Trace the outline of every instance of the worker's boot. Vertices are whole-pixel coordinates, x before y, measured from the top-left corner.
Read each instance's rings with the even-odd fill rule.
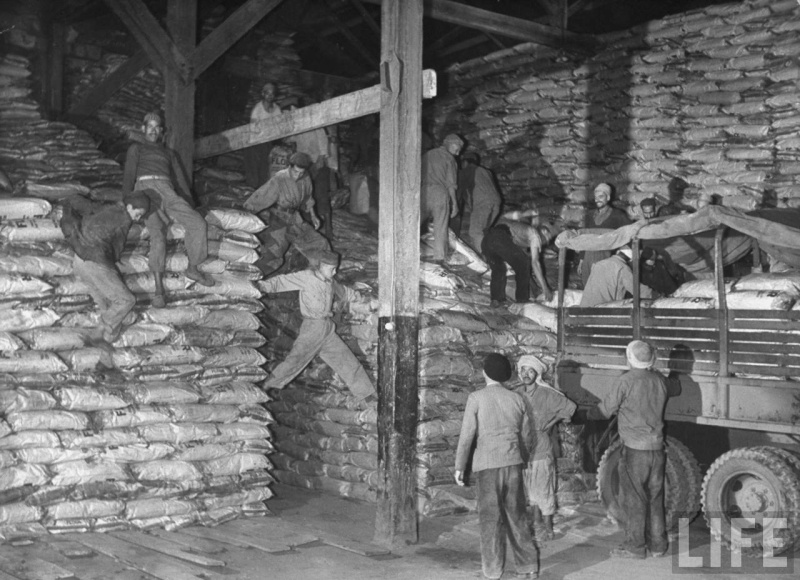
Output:
[[[198,270],[196,266],[190,266],[184,273],[186,277],[194,281],[203,286],[210,287],[215,285],[215,280],[209,275]]]

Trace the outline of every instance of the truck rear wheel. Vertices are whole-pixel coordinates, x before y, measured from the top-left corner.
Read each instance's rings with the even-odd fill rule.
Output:
[[[794,466],[795,462],[781,450],[770,447],[737,448],[722,455],[711,465],[703,481],[703,506],[706,522],[716,538],[721,539],[734,551],[740,551],[746,557],[761,557],[766,546],[772,548],[772,554],[780,554],[792,548],[800,535],[800,480]]]
[[[700,500],[700,471],[696,461],[690,451],[683,444],[668,436],[665,443],[666,456],[664,502],[666,527],[669,532],[678,528],[679,518],[688,517],[693,518],[699,510]],[[606,509],[609,517],[619,522],[624,522],[624,513],[619,502],[620,486],[618,468],[622,444],[618,439],[603,454],[598,467],[597,478],[598,494]]]

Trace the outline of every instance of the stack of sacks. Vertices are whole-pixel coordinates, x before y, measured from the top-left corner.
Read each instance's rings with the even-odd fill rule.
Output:
[[[210,209],[206,216],[212,236],[212,258],[203,266],[218,282],[210,289],[192,284],[179,272],[187,266],[178,226],[169,231],[172,241],[166,277],[169,305],[161,310],[145,306],[153,282],[145,261],[146,229],[133,232],[130,251],[120,263],[127,284],[137,295],[138,306],[129,316],[128,325],[110,352],[87,344],[87,330],[98,324],[98,312],[72,271],[72,256],[59,232],[55,210],[45,201],[15,197],[0,206],[7,216],[37,208],[36,228],[29,222],[5,221],[0,230],[4,250],[0,268],[4,315],[0,320],[0,413],[0,533],[10,535],[24,530],[58,532],[159,527],[173,528],[194,523],[213,524],[245,514],[263,514],[269,497],[271,437],[268,426],[274,419],[262,405],[269,399],[256,384],[265,379],[264,358],[256,349],[265,344],[255,313],[261,308],[253,280],[261,276],[254,267],[253,234],[265,226],[254,216],[235,210]]]
[[[117,163],[103,157],[88,134],[66,123],[43,120],[37,103],[30,98],[30,62],[27,58],[17,55],[0,56],[0,165],[17,186],[17,190],[31,196],[55,199],[78,192],[87,192],[87,187],[101,187],[121,181],[121,171]]]
[[[726,281],[725,289],[727,308],[733,310],[791,310],[800,296],[800,275],[795,272],[777,274],[755,273],[739,279]],[[718,292],[715,280],[698,280],[684,283],[669,297],[654,300],[652,306],[656,308],[718,308]]]
[[[513,360],[524,354],[536,354],[552,360],[556,336],[523,316],[490,310],[487,282],[467,265],[442,267],[424,262],[420,264],[420,372],[417,481],[420,514],[431,516],[475,509],[474,487],[458,488],[453,479],[455,452],[467,396],[485,384],[480,370],[483,358],[490,352],[503,352]],[[333,491],[340,494],[374,501],[377,491],[377,432],[375,410],[363,410],[334,372],[317,358],[304,372],[284,389],[273,394],[274,400],[268,406],[275,416],[276,453],[271,457],[276,465],[275,477],[287,484]],[[376,240],[364,218],[338,211],[334,216],[335,246],[343,255],[339,281],[374,299],[374,283],[377,275]],[[378,322],[373,303],[365,301],[351,304],[336,321],[339,332],[375,381],[377,358]],[[295,295],[278,294],[265,297],[266,310],[260,315],[269,338],[268,356],[274,365],[286,356],[301,322]],[[572,483],[565,501],[579,497],[577,484]],[[569,463],[569,477],[574,480],[575,466]]]

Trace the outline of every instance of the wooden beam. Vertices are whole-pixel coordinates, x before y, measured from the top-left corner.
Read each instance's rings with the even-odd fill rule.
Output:
[[[382,10],[380,154],[378,280],[379,290],[378,403],[378,499],[374,541],[386,547],[416,543],[418,538],[416,478],[416,435],[418,412],[419,254],[421,163],[422,63],[423,41],[422,34],[423,0],[384,0]]]
[[[468,30],[460,26],[455,26],[455,27],[441,36],[434,42],[424,48],[424,57],[441,49],[458,36]]]
[[[494,44],[496,45],[498,49],[502,50],[508,48],[507,46],[494,35],[490,33],[486,32],[482,33]]]
[[[380,27],[378,24],[368,11],[360,0],[350,0],[351,4],[355,7],[369,27],[374,31],[380,39],[381,31]]]
[[[440,51],[436,54],[439,57],[447,56],[483,44],[489,40],[485,35],[481,34],[452,45]]]
[[[185,79],[178,75],[174,69],[170,68],[165,71],[165,127],[168,147],[174,150],[186,174],[188,183],[192,184],[193,166],[195,100],[196,88],[194,78]],[[196,44],[197,28],[197,0],[168,0],[167,9],[167,28],[178,49],[185,54],[192,54]]]
[[[375,57],[347,26],[344,25],[336,12],[330,5],[330,0],[323,0],[323,4],[328,12],[333,23],[345,37],[353,46],[359,54],[369,66],[375,67],[377,63]]]
[[[115,69],[111,74],[92,89],[78,102],[73,104],[68,111],[69,115],[86,116],[91,115],[97,110],[141,71],[150,64],[150,59],[144,51],[140,50]]]
[[[164,74],[166,70],[170,69],[177,73],[184,82],[188,82],[192,78],[191,67],[186,58],[149,10],[142,0],[104,0],[130,31],[155,65]]]
[[[194,78],[196,78],[220,57],[235,43],[239,40],[270,12],[284,0],[249,0],[241,6],[220,25],[215,28],[196,48],[192,54],[190,61]]]
[[[595,43],[594,38],[591,36],[562,31],[555,28],[530,21],[508,16],[447,0],[425,0],[425,16],[438,20],[504,36],[527,42],[558,48],[585,51],[591,48]],[[371,4],[381,4],[382,0],[361,0]]]
[[[64,78],[66,43],[66,28],[63,24],[56,22],[51,22],[48,28],[47,69],[45,84],[46,88],[45,103],[51,120],[61,118],[64,106]]]
[[[374,86],[330,99],[323,103],[315,104],[279,115],[259,122],[241,126],[213,135],[201,138],[195,141],[194,154],[195,159],[207,158],[258,144],[272,141],[314,129],[331,125],[381,111],[381,101],[383,89],[379,86]],[[419,90],[423,98],[430,98],[436,95],[436,76],[434,71],[427,70],[421,75],[422,79]]]

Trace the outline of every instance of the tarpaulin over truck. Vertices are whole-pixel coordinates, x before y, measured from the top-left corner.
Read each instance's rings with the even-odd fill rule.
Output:
[[[642,220],[615,230],[583,230],[562,232],[556,239],[556,245],[578,251],[611,250],[626,245],[635,238],[646,241],[645,245],[666,251],[674,261],[691,273],[711,271],[713,267],[714,229],[720,226],[726,226],[731,229],[724,235],[722,250],[724,264],[733,263],[752,250],[751,238],[758,240],[760,248],[773,257],[792,266],[800,268],[800,209],[766,209],[745,213],[736,209],[719,206],[708,206],[696,212],[649,221]]]

